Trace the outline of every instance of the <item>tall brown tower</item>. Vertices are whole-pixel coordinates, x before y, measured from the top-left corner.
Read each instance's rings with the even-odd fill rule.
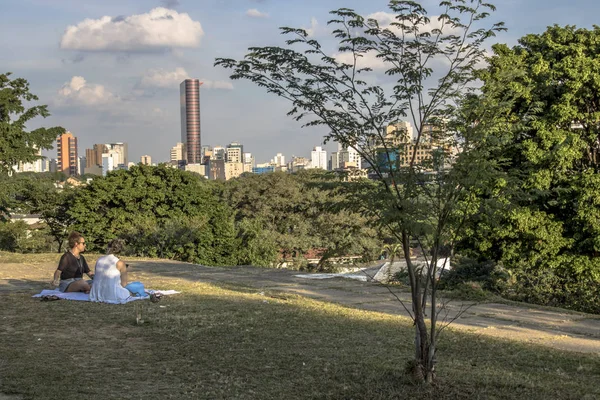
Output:
[[[58,155],[57,160],[57,171],[65,173],[66,176],[74,176],[78,175],[77,162],[78,162],[77,139],[72,133],[68,131],[57,138],[57,151]]]
[[[183,144],[183,156],[188,164],[198,164],[202,163],[200,114],[200,103],[199,94],[202,83],[197,79],[186,79],[180,85],[181,128],[181,141]]]

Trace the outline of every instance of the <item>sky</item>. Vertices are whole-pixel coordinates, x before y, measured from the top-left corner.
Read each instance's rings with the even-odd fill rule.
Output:
[[[216,57],[241,59],[251,46],[284,45],[285,38],[279,34],[279,26],[303,27],[315,40],[332,45],[328,11],[343,7],[350,8],[365,16],[388,11],[386,0],[95,0],[0,0],[0,73],[13,72],[13,76],[29,80],[31,92],[39,97],[39,103],[48,105],[51,117],[31,121],[27,128],[61,126],[77,135],[80,155],[97,143],[128,142],[130,161],[139,162],[141,155],[150,155],[154,163],[168,161],[170,150],[180,139],[179,83],[186,78],[197,78],[204,82],[201,88],[201,113],[202,145],[224,146],[233,141],[243,143],[245,152],[251,152],[258,163],[267,162],[280,152],[289,160],[293,155],[309,157],[313,147],[322,145],[326,129],[322,127],[303,128],[301,123],[286,115],[290,108],[288,102],[246,81],[230,81],[228,70],[213,66]],[[516,45],[518,39],[528,33],[541,33],[549,26],[555,24],[591,28],[600,14],[600,2],[593,0],[491,0],[498,8],[489,21],[504,21],[507,29],[489,42]],[[433,16],[438,2],[425,0],[421,2]],[[44,152],[47,157],[56,158],[56,150]],[[324,146],[328,151],[336,151],[335,143]]]

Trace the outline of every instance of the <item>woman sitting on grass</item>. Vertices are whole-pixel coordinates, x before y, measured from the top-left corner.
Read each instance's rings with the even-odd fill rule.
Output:
[[[96,302],[102,302],[116,304],[126,303],[128,298],[132,297],[132,293],[127,289],[128,281],[126,264],[117,257],[124,249],[124,241],[120,239],[115,239],[109,243],[107,250],[107,255],[100,258],[96,261],[95,272],[93,283],[90,293],[90,300]],[[142,296],[146,293],[137,293]]]

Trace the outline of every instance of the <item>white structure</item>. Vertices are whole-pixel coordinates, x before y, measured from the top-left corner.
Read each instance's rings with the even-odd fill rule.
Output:
[[[170,161],[176,164],[179,160],[183,160],[183,143],[177,143],[170,151]]]
[[[106,176],[109,171],[113,171],[115,166],[113,156],[109,153],[103,153],[102,156],[102,176]]]
[[[213,148],[211,160],[225,160],[226,158],[226,149],[221,146],[214,146]]]
[[[332,162],[331,169],[348,168],[352,168],[361,169],[362,160],[358,152],[354,148],[350,147],[345,147],[338,143],[338,152],[332,154]],[[333,154],[336,154],[336,157],[334,158]]]
[[[234,163],[242,163],[243,161],[243,146],[237,142],[233,142],[227,146],[226,158],[227,162]]]
[[[285,166],[285,156],[282,155],[282,153],[277,153],[274,159],[272,160],[272,164],[273,164],[278,167]]]
[[[128,164],[128,147],[127,143],[118,142],[114,143],[105,144],[109,154],[113,154],[112,156],[114,164],[114,168],[117,168],[118,166],[122,166],[126,167]]]
[[[78,157],[77,166],[77,174],[80,176],[84,174],[86,165],[86,157],[82,156],[80,156]]]
[[[144,165],[152,165],[151,155],[144,155],[142,157],[141,155],[140,163]]]
[[[316,146],[318,147],[314,147],[313,151],[311,153],[311,168],[316,168],[327,169],[327,151],[322,149],[320,146]]]
[[[292,160],[288,164],[288,169],[292,172],[296,172],[302,169],[306,169],[310,168],[311,162],[312,161],[304,157],[300,157],[292,156]]]
[[[243,153],[243,172],[252,172],[254,167],[255,167],[255,160],[251,153]]]

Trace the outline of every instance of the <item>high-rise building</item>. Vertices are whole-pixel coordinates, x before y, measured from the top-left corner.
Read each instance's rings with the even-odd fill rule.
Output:
[[[59,172],[63,172],[67,176],[73,176],[77,175],[78,167],[77,162],[78,162],[77,139],[72,133],[67,131],[57,138],[57,152],[58,156],[57,161],[57,168]]]
[[[211,160],[225,160],[226,158],[226,149],[221,146],[214,146],[212,152]]]
[[[92,149],[86,149],[86,168],[91,168],[97,166],[102,166],[102,154],[107,152],[108,150],[105,144],[94,144]]]
[[[203,84],[197,79],[187,79],[180,83],[181,131],[181,140],[183,144],[183,155],[188,164],[198,164],[202,162],[201,141],[200,95],[200,86]]]
[[[183,160],[183,143],[177,143],[172,149],[171,147],[170,156],[170,160],[172,164],[177,165],[178,161]]]
[[[311,153],[311,168],[319,168],[324,169],[326,170],[328,166],[327,159],[327,151],[322,149],[320,146],[316,146],[318,147],[314,147],[313,151]]]
[[[331,169],[333,170],[341,168],[343,169],[350,168],[354,168],[361,169],[362,164],[362,160],[360,155],[354,148],[350,147],[346,147],[338,143],[338,152],[332,153],[331,158]]]
[[[141,158],[140,163],[144,165],[152,165],[151,156],[149,155],[142,155]]]
[[[272,158],[271,164],[278,167],[286,165],[285,164],[285,156],[281,153],[277,153],[273,160]]]
[[[291,161],[288,165],[288,170],[292,172],[296,172],[303,169],[310,168],[311,162],[310,160],[304,157],[300,157],[292,156],[292,160]]]
[[[227,158],[226,156],[227,162],[238,163],[242,163],[243,161],[243,145],[240,144],[236,142],[233,142],[227,146]]]
[[[78,156],[77,168],[78,166],[77,171],[78,175],[82,175],[85,173],[86,161],[87,163],[86,157],[80,156],[79,158]]]
[[[111,143],[105,144],[108,153],[112,153],[113,160],[115,169],[120,168],[126,168],[128,164],[128,143],[116,142],[118,143]]]

